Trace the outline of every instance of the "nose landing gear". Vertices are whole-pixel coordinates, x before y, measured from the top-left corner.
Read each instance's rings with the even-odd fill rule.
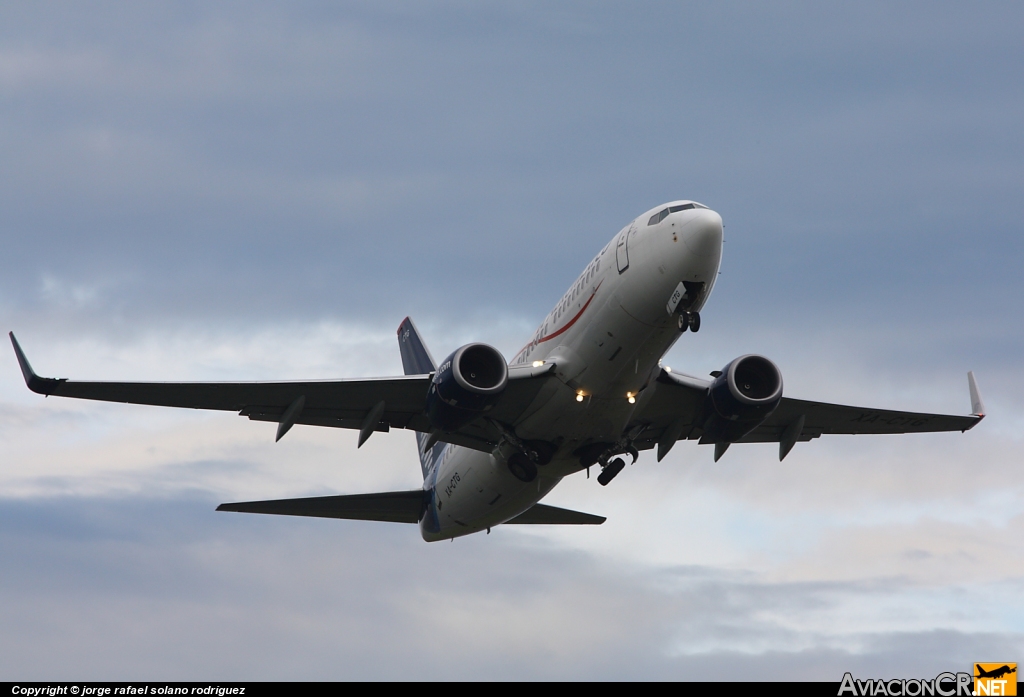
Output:
[[[684,332],[689,329],[695,333],[699,331],[700,327],[700,317],[699,312],[682,312],[678,314],[678,325],[680,332]]]

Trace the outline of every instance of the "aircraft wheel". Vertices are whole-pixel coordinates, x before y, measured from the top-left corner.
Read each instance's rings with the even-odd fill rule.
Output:
[[[700,316],[698,312],[692,312],[688,314],[688,324],[690,329],[695,333],[699,332],[700,326]]]
[[[677,321],[680,332],[682,333],[686,332],[689,326],[689,319],[688,317],[689,313],[684,313],[677,314]]]
[[[509,457],[507,464],[509,471],[518,479],[524,482],[531,482],[537,477],[537,469],[535,464],[525,455],[521,453],[515,453]]]
[[[598,482],[603,486],[606,486],[625,466],[624,460],[620,458],[616,458],[609,463],[597,477]]]

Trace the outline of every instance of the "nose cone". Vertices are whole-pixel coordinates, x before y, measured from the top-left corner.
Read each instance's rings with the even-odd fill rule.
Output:
[[[722,217],[711,209],[700,209],[695,211],[693,217],[682,229],[683,238],[688,249],[694,257],[713,263],[716,269],[721,258],[723,235]]]

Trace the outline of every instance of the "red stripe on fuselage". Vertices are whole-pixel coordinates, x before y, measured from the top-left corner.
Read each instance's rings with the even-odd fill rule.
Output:
[[[601,284],[600,283],[588,300],[577,314],[564,326],[560,329],[542,338],[537,341],[538,344],[552,339],[567,331],[580,318],[594,298]]]
[[[590,297],[577,314],[564,326],[558,330],[534,342],[538,344],[548,341],[560,335],[569,329],[580,318],[594,298],[600,287],[603,283],[603,278],[595,289]],[[516,355],[513,360],[527,350],[534,341],[522,348]]]

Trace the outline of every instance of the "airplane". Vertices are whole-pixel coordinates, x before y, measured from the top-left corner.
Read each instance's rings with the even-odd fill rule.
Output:
[[[419,490],[220,504],[220,511],[416,523],[425,542],[447,540],[508,524],[596,525],[606,518],[539,503],[565,476],[599,467],[598,482],[606,487],[625,467],[624,455],[636,462],[640,451],[655,449],[660,462],[680,439],[714,446],[715,462],[735,443],[778,443],[780,462],[798,444],[826,434],[888,434],[970,430],[986,413],[972,372],[967,373],[972,413],[966,416],[915,413],[814,402],[783,396],[783,378],[775,363],[761,355],[741,355],[704,378],[674,371],[660,360],[683,335],[700,331],[702,311],[718,278],[723,246],[722,216],[697,201],[678,200],[653,208],[630,222],[595,256],[511,362],[487,343],[468,343],[436,363],[412,320],[406,317],[397,331],[404,376],[382,378],[294,382],[182,383],[81,382],[37,376],[12,333],[10,337],[28,389],[44,395],[161,406],[233,411],[252,420],[277,423],[276,441],[297,424],[356,429],[360,448],[373,433],[399,428],[416,432],[423,483]]]
[[[1016,672],[1016,667],[1011,668],[1010,666],[1005,664],[997,668],[990,671],[987,671],[981,668],[980,664],[976,664],[976,669],[977,675],[974,676],[977,678],[986,678],[999,679],[1008,674]]]

